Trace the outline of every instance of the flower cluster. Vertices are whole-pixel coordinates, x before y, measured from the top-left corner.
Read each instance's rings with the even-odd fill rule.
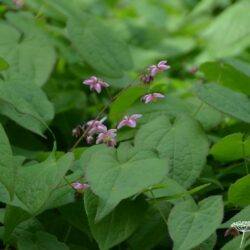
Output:
[[[100,120],[93,120],[89,121],[83,126],[78,125],[77,127],[72,130],[72,136],[76,137],[76,138],[81,136],[86,137],[86,141],[88,144],[97,143],[95,144],[103,143],[113,148],[116,144],[116,134],[117,130],[123,128],[121,127],[127,126],[133,128],[137,127],[136,120],[143,116],[140,114],[133,114],[131,115],[125,115],[122,120],[118,123],[116,128],[109,129],[102,123],[106,120],[106,116]],[[147,73],[144,72],[140,78],[143,83],[148,84],[153,81],[156,74],[163,71],[167,70],[171,67],[166,63],[168,62],[163,60],[156,65],[152,65],[147,68]],[[109,87],[109,84],[100,79],[95,76],[93,76],[88,79],[83,81],[83,84],[90,86],[90,91],[94,91],[101,94],[102,89]],[[154,101],[159,98],[164,98],[165,96],[160,93],[148,93],[141,98],[144,103],[149,103]]]

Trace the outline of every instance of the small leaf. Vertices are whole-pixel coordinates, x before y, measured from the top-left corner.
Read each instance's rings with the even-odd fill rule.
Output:
[[[223,202],[220,196],[212,196],[203,200],[197,205],[191,200],[179,203],[173,208],[169,216],[168,224],[169,230],[170,235],[174,242],[174,250],[188,250],[193,248],[197,246],[204,241],[211,235],[212,235],[219,226],[222,220],[223,216]]]
[[[236,118],[245,122],[250,123],[250,102],[249,98],[245,95],[234,91],[219,85],[212,83],[210,84],[204,84],[206,85],[197,84],[194,89],[199,98],[216,109],[224,113]]]
[[[160,157],[168,157],[170,160],[170,173],[171,177],[185,187],[189,187],[199,176],[205,163],[208,150],[208,143],[205,135],[197,122],[187,115],[184,115],[176,118],[173,122],[168,118],[164,116],[159,117],[141,127],[135,138],[135,147],[142,149],[153,149],[159,152]]]
[[[136,229],[143,219],[147,208],[147,203],[139,198],[133,201],[126,200],[122,202],[116,207],[114,211],[106,217],[97,223],[95,223],[95,218],[97,210],[98,204],[98,198],[92,193],[89,190],[85,195],[85,206],[87,213],[90,226],[92,233],[98,244],[101,250],[107,250],[127,239]]]
[[[250,156],[250,138],[247,138],[245,141],[242,133],[235,133],[227,136],[218,141],[215,145],[211,148],[210,153],[215,159],[220,161],[225,162],[241,159],[245,157]]]
[[[233,184],[230,187],[228,191],[228,201],[232,203],[239,206],[245,206],[250,205],[250,194],[249,189],[250,191],[250,174],[247,175],[239,179]]]
[[[113,148],[104,148],[103,150],[99,150],[94,154],[92,156],[87,166],[86,177],[94,193],[100,197],[100,201],[96,218],[97,222],[110,212],[124,199],[143,191],[146,188],[161,181],[167,173],[168,169],[168,165],[166,159],[159,159],[153,152],[144,150],[137,151],[131,145],[129,150],[124,143],[116,150]]]

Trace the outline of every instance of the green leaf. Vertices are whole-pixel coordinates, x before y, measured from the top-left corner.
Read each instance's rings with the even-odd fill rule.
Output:
[[[211,148],[210,153],[215,159],[224,162],[226,162],[241,159],[250,156],[250,138],[248,138],[244,140],[244,135],[241,133],[235,133],[227,136],[218,141],[215,145]]]
[[[247,175],[239,179],[233,184],[230,187],[228,191],[228,201],[232,203],[239,206],[245,206],[250,205],[250,194],[249,189],[250,191],[250,174]]]
[[[52,120],[54,114],[54,110],[52,104],[48,100],[46,96],[42,90],[34,84],[30,84],[27,80],[20,79],[18,80],[13,80],[5,82],[0,81],[0,99],[1,103],[0,108],[0,113],[6,116],[20,125],[25,128],[33,132],[43,136],[43,131],[48,127],[46,123]]]
[[[128,243],[131,247],[132,250],[139,250],[137,249],[149,250],[154,249],[155,246],[161,241],[165,242],[166,235],[168,235],[167,228],[167,227],[160,213],[159,212],[159,208],[166,218],[169,214],[171,208],[170,203],[163,202],[161,203],[158,202],[155,206],[150,206],[150,207],[142,224],[137,228],[136,233],[135,233],[128,239]]]
[[[206,85],[199,84],[195,85],[194,90],[198,97],[206,103],[210,105],[216,109],[226,114],[248,123],[250,123],[250,102],[249,98],[245,95],[234,91],[219,85],[212,83],[210,84],[204,84]]]
[[[197,122],[190,117],[185,115],[183,115],[171,121],[170,119],[164,116],[159,117],[143,126],[141,128],[138,132],[135,138],[135,147],[142,149],[153,149],[157,151],[161,157],[168,157],[170,161],[170,176],[175,180],[185,187],[189,187],[199,176],[205,163],[208,150],[208,143],[205,135]]]
[[[250,21],[250,15],[249,17],[250,7],[250,2],[247,0],[243,1],[240,1],[234,4],[229,7],[219,15],[203,33],[204,39],[206,41],[207,47],[208,52],[214,56],[219,57],[230,56],[238,54],[243,50],[249,46],[250,42],[249,32],[248,25]]]
[[[7,17],[15,26],[19,26],[23,33],[21,33],[16,29],[9,25],[5,23],[1,23],[0,27],[2,38],[0,42],[0,55],[4,57],[8,62],[10,66],[8,70],[4,72],[7,79],[12,79],[17,76],[32,80],[36,85],[40,86],[44,84],[47,80],[53,68],[56,58],[55,52],[52,46],[50,41],[45,33],[40,30],[38,26],[34,22],[34,17],[28,18],[20,15],[16,13],[8,13]]]
[[[0,142],[1,140],[0,147],[0,156],[1,154],[0,161],[0,173],[1,171],[0,178],[0,182],[4,184],[9,193],[10,197],[13,197],[15,188],[16,176],[16,167],[12,153],[11,147],[7,136],[1,124],[0,125]]]
[[[44,232],[36,232],[33,237],[30,237],[26,235],[20,237],[19,236],[17,245],[19,250],[28,250],[26,249],[33,250],[69,250],[69,248],[63,243],[58,241],[56,237],[54,235]]]
[[[67,28],[69,35],[69,37],[75,47],[86,62],[103,75],[111,77],[120,77],[123,75],[123,71],[130,69],[132,65],[132,60],[127,46],[109,29],[96,19],[90,17],[85,14],[81,14],[81,18],[72,18],[72,17],[68,19]]]
[[[127,109],[131,107],[136,100],[141,97],[142,97],[145,92],[145,87],[142,85],[139,85],[132,87],[127,90],[112,103],[110,110],[109,117],[112,122],[116,122],[122,119],[123,116]]]
[[[97,222],[110,212],[124,199],[143,191],[145,188],[158,183],[166,176],[168,169],[167,159],[159,159],[155,153],[145,150],[138,151],[134,148],[125,143],[120,145],[118,149],[110,148],[105,148],[93,154],[88,164],[86,174],[87,181],[89,182],[94,193],[100,197],[100,201],[96,217]]]
[[[9,64],[2,58],[0,56],[0,71],[3,71],[9,68]]]
[[[73,154],[69,153],[60,158],[58,162],[51,156],[45,161],[41,163],[36,164],[23,167],[19,170],[16,189],[16,195],[19,199],[25,205],[21,208],[32,214],[36,214],[40,212],[44,206],[51,194],[56,188],[62,180],[65,174],[70,167],[72,163],[73,159]]]
[[[218,62],[207,62],[201,65],[200,70],[204,73],[206,78],[210,81],[218,83],[224,86],[243,93],[250,95],[250,78],[244,71],[239,68],[235,68],[232,60],[221,60]]]
[[[199,121],[205,130],[210,130],[213,128],[214,128],[220,124],[222,120],[222,116],[221,112],[218,111],[212,107],[208,105],[196,97],[188,97],[190,98],[186,99],[187,102],[190,106],[192,113],[193,118],[194,118]]]
[[[216,233],[213,234],[203,242],[200,245],[200,250],[211,250],[215,249],[215,247],[217,239]]]
[[[237,237],[233,239],[225,244],[221,249],[222,250],[243,250],[245,249],[244,246],[241,248],[240,247],[241,237]]]
[[[248,206],[246,207],[241,210],[230,219],[221,225],[220,228],[229,228],[232,223],[238,221],[248,221],[249,219],[250,210],[250,206]]]
[[[141,222],[144,218],[147,207],[147,203],[139,198],[133,201],[126,200],[122,202],[116,207],[114,211],[106,217],[97,223],[95,222],[95,218],[97,210],[98,204],[98,198],[94,194],[89,191],[85,195],[85,205],[92,234],[98,243],[100,250],[107,250],[120,243],[127,239],[136,229]]]
[[[5,241],[8,241],[12,233],[16,227],[16,226],[32,217],[30,214],[18,207],[13,206],[9,205],[10,206],[7,206],[5,215],[4,220],[4,237]]]
[[[168,224],[169,230],[170,235],[174,242],[174,250],[188,250],[193,248],[197,246],[204,241],[211,235],[212,235],[219,226],[222,220],[223,216],[223,202],[220,196],[212,196],[203,200],[197,205],[192,201],[187,201],[177,204],[172,210],[169,216]]]

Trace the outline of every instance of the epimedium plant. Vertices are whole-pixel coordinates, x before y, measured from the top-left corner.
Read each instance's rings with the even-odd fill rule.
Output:
[[[181,1],[177,4],[150,1],[120,5],[122,1],[92,2],[58,0],[50,1],[44,0],[4,1],[1,5],[0,71],[1,75],[0,88],[0,249],[47,249],[132,250],[169,249],[180,250],[249,249],[250,198],[249,193],[249,168],[250,145],[249,134],[250,112],[249,87],[250,77],[248,29],[243,28],[249,21],[249,1],[240,1],[227,5],[224,0],[216,3],[209,1]],[[166,27],[156,20],[168,18]],[[229,31],[230,35],[221,39],[221,34]],[[236,47],[232,45],[238,39],[242,40]],[[167,57],[171,68],[165,60],[158,59]],[[201,66],[189,68],[189,64]],[[151,62],[159,62],[150,66]]]

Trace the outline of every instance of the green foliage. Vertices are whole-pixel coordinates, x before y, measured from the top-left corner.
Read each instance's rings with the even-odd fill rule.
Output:
[[[250,40],[249,36],[250,4],[248,0],[180,0],[172,1],[72,0],[2,0],[0,4],[0,171],[0,249],[41,250],[126,250],[186,250],[239,249],[242,237],[224,236],[225,231],[236,221],[249,221],[250,205],[249,189],[250,145]],[[108,83],[109,87],[98,94],[82,82],[96,75],[99,84]],[[133,114],[141,114],[134,124],[117,129],[124,116],[129,120]],[[165,95],[146,104],[144,96],[158,93]],[[102,120],[103,124],[92,129],[86,123],[91,120]],[[249,249],[250,244],[248,232],[240,249]],[[166,59],[169,70],[161,70],[157,63]],[[152,65],[157,72],[149,77]]]
[[[90,184],[94,193],[98,195],[100,199],[95,220],[98,221],[100,220],[117,206],[121,200],[137,194],[141,192],[146,188],[161,181],[168,172],[168,166],[166,158],[164,159],[159,159],[157,155],[153,152],[148,150],[139,151],[127,144],[121,144],[117,150],[110,148],[106,148],[93,154],[87,168],[86,177]]]
[[[138,132],[135,139],[135,144],[137,148],[144,149],[153,149],[157,151],[160,157],[168,157],[170,161],[170,166],[171,168],[170,173],[172,177],[185,187],[189,187],[201,173],[208,151],[208,143],[206,137],[198,124],[190,116],[181,116],[172,121],[166,117],[160,117],[142,127]],[[185,165],[182,163],[185,162]]]
[[[187,201],[176,205],[172,210],[169,216],[169,222],[168,220],[170,234],[174,242],[174,249],[183,250],[187,250],[197,246],[211,235],[214,231],[220,224],[222,220],[223,216],[223,203],[221,197],[214,196],[203,200],[197,205],[192,201]]]

